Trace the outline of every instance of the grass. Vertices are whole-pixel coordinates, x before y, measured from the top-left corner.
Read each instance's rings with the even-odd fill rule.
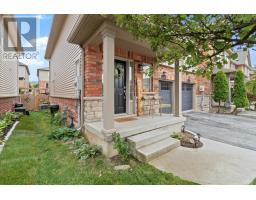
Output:
[[[134,161],[131,169],[123,171],[115,171],[111,162],[103,156],[83,161],[77,160],[67,144],[57,141],[48,140],[47,137],[53,127],[50,124],[50,118],[48,114],[40,112],[35,112],[28,116],[24,116],[11,137],[7,142],[3,151],[0,155],[0,184],[193,184],[192,182],[181,179],[171,174],[162,172],[147,164],[141,163]]]

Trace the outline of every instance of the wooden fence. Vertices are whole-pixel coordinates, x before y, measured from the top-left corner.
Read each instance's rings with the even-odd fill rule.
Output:
[[[31,111],[35,111],[39,110],[39,105],[43,103],[48,103],[49,101],[49,95],[44,94],[40,94],[36,93],[32,94],[28,93],[30,94],[22,94],[20,97],[21,104],[22,102],[25,108],[26,107],[27,110]]]

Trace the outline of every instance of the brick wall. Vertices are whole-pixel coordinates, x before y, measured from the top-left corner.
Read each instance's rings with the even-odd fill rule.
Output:
[[[74,118],[74,123],[77,124],[78,120],[78,101],[80,100],[67,98],[57,97],[49,97],[50,104],[58,104],[60,106],[60,110],[63,111],[66,106],[69,112],[69,115],[72,115]],[[69,119],[70,121],[70,118]]]
[[[209,80],[206,78],[199,76],[195,76],[197,75],[187,72],[183,72],[182,75],[182,82],[188,83],[195,84],[196,90],[196,95],[200,95],[201,93],[199,90],[199,86],[204,84],[205,90],[204,94],[209,95],[210,93],[210,80]],[[166,75],[166,80],[174,81],[174,77],[175,73],[174,68],[169,67],[165,66],[159,66],[155,71],[153,77],[153,85],[154,91],[159,92],[159,79],[161,79],[161,74],[162,76],[164,72]]]
[[[89,46],[91,47],[86,47],[84,53],[85,51],[85,66],[84,70],[85,76],[84,75],[85,95],[87,97],[98,97],[102,96],[102,54],[99,49],[99,48]]]
[[[12,111],[13,105],[16,103],[20,102],[19,100],[21,99],[18,97],[7,97],[5,98],[1,97],[0,100],[0,114],[2,114],[6,112]]]
[[[97,46],[88,46],[84,47],[85,53],[85,75],[84,79],[85,83],[85,94],[84,109],[85,121],[97,121],[101,119],[102,115],[102,107],[103,103],[101,99],[103,90],[102,81],[102,60],[103,58],[102,45]],[[135,83],[135,88],[139,82],[143,82],[143,77],[139,66],[143,63],[154,64],[154,58],[143,55],[121,48],[115,48],[115,56],[126,59],[133,60],[135,75],[134,79]],[[188,83],[194,84],[195,91],[196,95],[195,102],[194,106],[200,105],[200,99],[202,93],[198,90],[200,85],[204,85],[205,89],[204,93],[206,96],[210,94],[210,82],[207,78],[199,77],[191,73],[183,72],[182,75],[182,81]],[[166,75],[166,80],[174,81],[174,68],[167,66],[160,66],[155,69],[154,74],[152,78],[153,82],[153,91],[157,96],[159,93],[159,81],[162,75],[164,71]],[[146,94],[142,94],[138,97],[138,88],[134,89],[135,94],[138,98],[139,102],[137,108],[141,114],[148,110],[147,105],[148,103],[146,99],[150,98]],[[157,112],[159,106],[156,103],[154,111]],[[207,97],[202,101],[206,102]]]

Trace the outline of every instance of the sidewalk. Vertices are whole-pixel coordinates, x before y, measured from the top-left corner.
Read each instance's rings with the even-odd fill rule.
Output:
[[[256,151],[241,148],[218,142],[207,139],[202,138],[202,142],[205,143],[203,147],[199,149],[193,149],[181,147],[175,149],[166,154],[165,154],[150,162],[150,164],[161,170],[168,172],[171,172],[175,175],[196,182],[200,184],[226,184],[228,185],[233,184],[237,185],[244,184],[250,184],[256,176]]]

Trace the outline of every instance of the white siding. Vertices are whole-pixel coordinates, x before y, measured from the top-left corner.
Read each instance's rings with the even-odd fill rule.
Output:
[[[49,71],[41,70],[39,70],[39,82],[40,80],[43,81],[49,81]]]
[[[2,31],[3,29],[5,32],[3,24],[2,17],[0,16],[0,41],[0,97],[6,97],[17,96],[18,94],[18,63],[17,59],[9,60],[3,60],[2,57],[3,52],[2,45],[3,47],[2,40],[2,36],[3,38]]]
[[[50,61],[50,95],[52,96],[70,98],[76,98],[76,92],[74,83],[76,75],[76,68],[75,64],[76,60],[79,56],[81,57],[82,50],[79,45],[71,44],[67,42],[67,38],[75,23],[79,15],[68,15],[58,40],[57,42]]]

